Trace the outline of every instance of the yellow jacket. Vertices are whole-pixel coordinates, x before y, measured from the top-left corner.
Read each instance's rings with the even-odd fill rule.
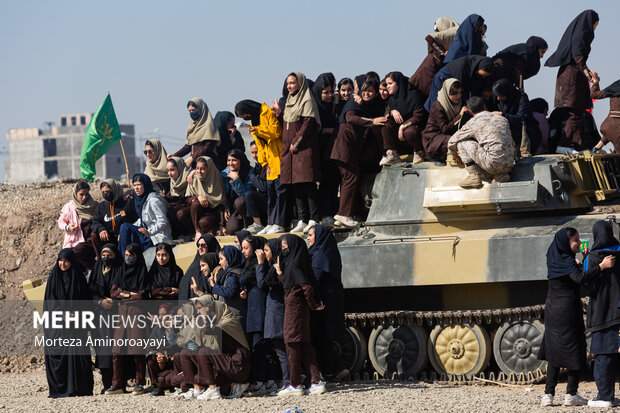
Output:
[[[267,104],[261,103],[260,124],[254,127],[256,129],[251,133],[258,148],[258,162],[264,167],[269,166],[269,172],[267,175],[267,180],[274,180],[278,178],[280,174],[280,159],[282,148],[282,126]]]

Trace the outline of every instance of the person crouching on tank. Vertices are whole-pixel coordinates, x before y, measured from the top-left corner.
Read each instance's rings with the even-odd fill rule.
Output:
[[[490,181],[496,183],[509,181],[509,174],[514,164],[514,145],[508,121],[502,116],[492,112],[488,112],[483,98],[475,96],[467,100],[467,105],[474,115],[463,127],[452,136],[448,142],[448,149],[458,164],[463,162],[469,175],[458,184],[464,188],[481,188],[483,185],[482,181]]]

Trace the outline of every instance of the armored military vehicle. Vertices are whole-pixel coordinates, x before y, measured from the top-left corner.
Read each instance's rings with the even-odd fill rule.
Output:
[[[512,172],[510,182],[484,185],[482,189],[463,189],[456,184],[467,175],[465,169],[454,165],[440,166],[429,163],[386,167],[374,178],[368,198],[369,214],[364,225],[350,233],[339,245],[342,257],[348,329],[347,336],[351,342],[343,352],[353,372],[361,368],[366,349],[373,368],[379,375],[411,377],[427,369],[441,375],[471,377],[485,371],[492,360],[504,376],[524,380],[542,377],[546,366],[537,357],[544,329],[543,319],[546,294],[546,252],[557,229],[570,226],[578,229],[582,240],[591,239],[591,227],[596,221],[612,217],[594,213],[593,205],[612,202],[617,195],[620,178],[620,156],[585,154],[581,156],[555,155],[530,157],[519,160]]]
[[[522,382],[543,378],[545,366],[537,357],[544,329],[543,321],[546,292],[546,251],[557,229],[569,226],[577,228],[583,240],[591,240],[591,228],[597,220],[614,218],[594,211],[597,205],[613,204],[620,183],[620,156],[586,154],[578,156],[560,155],[536,156],[519,160],[511,173],[510,183],[486,184],[481,189],[463,189],[456,184],[467,175],[465,169],[454,164],[437,165],[430,162],[414,165],[407,163],[383,168],[381,172],[364,180],[368,218],[359,228],[337,232],[343,263],[342,281],[344,286],[347,325],[346,338],[339,349],[352,374],[373,371],[383,377],[444,376],[470,378],[488,371]],[[176,262],[186,270],[196,253],[193,242],[175,246]],[[29,298],[41,293],[40,281],[27,280],[24,289]],[[220,237],[220,244],[233,243],[233,237]]]

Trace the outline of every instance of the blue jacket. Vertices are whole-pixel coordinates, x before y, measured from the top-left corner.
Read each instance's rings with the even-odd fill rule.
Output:
[[[240,197],[244,197],[247,192],[256,190],[250,181],[249,174],[244,181],[241,177],[234,180],[232,180],[227,176],[231,169],[227,168],[221,171],[221,175],[223,180],[225,193],[226,193],[226,208],[231,209],[233,205],[236,198]],[[252,170],[249,172],[252,173]]]

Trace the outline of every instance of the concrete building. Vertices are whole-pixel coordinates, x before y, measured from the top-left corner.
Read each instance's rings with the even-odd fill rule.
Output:
[[[80,157],[84,136],[93,114],[68,114],[59,116],[58,126],[53,126],[45,130],[34,128],[10,129],[7,135],[9,150],[9,162],[5,164],[5,181],[14,184],[18,184],[57,178],[80,178]],[[108,178],[125,179],[126,171],[121,149],[121,145],[117,143],[101,158],[96,163],[96,178]],[[135,132],[134,125],[121,125],[120,129],[123,136],[123,143],[131,175],[142,170],[142,163],[135,151]]]

